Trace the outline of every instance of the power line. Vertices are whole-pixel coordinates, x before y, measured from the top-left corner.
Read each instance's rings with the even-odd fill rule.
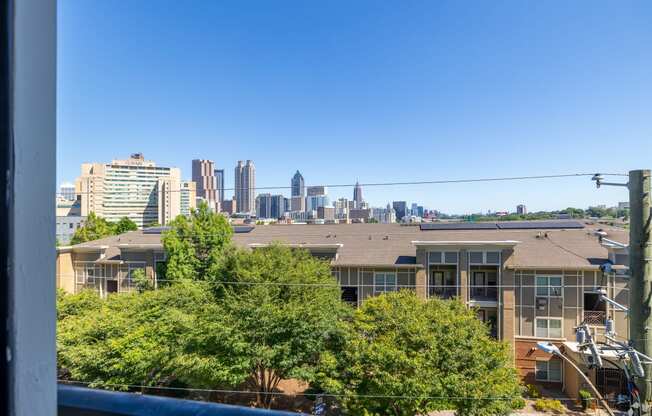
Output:
[[[539,175],[483,178],[451,179],[415,181],[373,182],[359,184],[359,186],[366,187],[374,187],[397,186],[450,184],[490,182],[515,181],[549,179],[580,177],[592,177],[596,174],[595,173],[577,173],[561,174]],[[292,186],[282,185],[284,186],[274,186],[231,188],[223,188],[224,191],[247,190],[252,190],[256,191],[265,190],[283,190],[292,189]],[[355,187],[357,184],[327,184],[323,185],[311,185],[305,187],[322,186],[328,188],[344,188]],[[85,194],[100,194],[109,192],[97,191],[76,192],[76,195]],[[628,174],[618,173],[600,173],[604,176],[628,176]],[[178,192],[187,191],[187,189],[171,189],[159,192]],[[114,192],[132,193],[137,193],[140,191],[118,190]],[[151,194],[151,191],[147,193],[143,192],[143,194]],[[58,195],[64,195],[61,193],[55,193]]]

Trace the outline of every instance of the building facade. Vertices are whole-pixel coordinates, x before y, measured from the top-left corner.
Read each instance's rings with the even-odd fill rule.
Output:
[[[142,154],[133,154],[128,160],[114,160],[110,163],[84,163],[81,167],[81,175],[76,181],[76,193],[80,195],[81,216],[86,217],[91,211],[111,222],[116,222],[125,216],[137,224],[139,228],[152,223],[165,224],[181,213],[180,208],[180,196],[181,174],[179,168],[162,167],[158,166],[152,161],[145,160]]]
[[[207,203],[210,209],[219,213],[219,197],[217,185],[217,180],[215,176],[215,171],[214,162],[210,160],[196,159],[192,161],[192,180],[196,185],[196,195]]]
[[[301,197],[303,199],[305,196],[305,182],[303,177],[298,169],[291,180],[291,198],[297,197]]]
[[[216,181],[217,196],[218,202],[221,206],[222,201],[224,201],[225,179],[225,173],[224,169],[215,169],[214,174]]]
[[[61,184],[59,194],[58,196],[63,199],[70,201],[74,201],[77,197],[74,184],[67,182]]]
[[[526,215],[528,212],[526,207],[524,204],[521,204],[517,205],[516,213],[519,215]]]
[[[239,213],[251,214],[255,214],[255,166],[251,160],[247,160],[246,163],[242,161],[238,161],[235,171],[235,196],[237,208]]]
[[[196,191],[196,183],[193,181],[181,181],[180,194],[180,214],[185,216],[189,218],[191,213],[196,207],[196,202],[197,198]]]
[[[358,209],[364,208],[363,207],[363,199],[362,188],[360,184],[356,180],[356,183],[354,187],[353,195],[354,207]]]
[[[392,206],[396,213],[397,221],[402,221],[402,220],[407,214],[407,202],[405,201],[393,201]]]

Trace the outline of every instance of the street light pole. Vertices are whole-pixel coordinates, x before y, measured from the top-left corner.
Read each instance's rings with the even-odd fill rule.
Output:
[[[598,390],[591,381],[577,365],[560,351],[556,346],[550,343],[541,342],[537,343],[537,348],[554,356],[558,357],[568,364],[577,371],[584,381],[590,388],[595,396],[598,400],[601,405],[610,416],[615,416],[608,404]]]

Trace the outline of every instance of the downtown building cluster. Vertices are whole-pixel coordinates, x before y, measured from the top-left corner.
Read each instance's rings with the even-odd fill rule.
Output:
[[[91,212],[111,222],[116,222],[125,217],[130,219],[140,228],[156,225],[165,225],[179,215],[188,215],[201,203],[206,203],[211,210],[245,222],[255,221],[293,223],[377,223],[418,222],[428,214],[423,207],[413,203],[410,209],[406,201],[394,201],[383,207],[372,207],[364,200],[362,186],[356,182],[351,199],[341,198],[331,201],[327,186],[306,186],[303,175],[297,170],[290,180],[290,197],[276,193],[256,193],[256,169],[252,160],[238,161],[234,169],[233,188],[225,188],[225,169],[217,167],[214,161],[206,159],[193,159],[191,165],[191,180],[183,180],[180,168],[159,166],[153,160],[146,160],[142,153],[134,153],[127,159],[115,159],[108,163],[96,162],[82,164],[80,175],[73,183],[63,183],[56,200],[57,236],[60,243],[66,244],[86,219]],[[226,195],[227,189],[234,190],[231,196]]]

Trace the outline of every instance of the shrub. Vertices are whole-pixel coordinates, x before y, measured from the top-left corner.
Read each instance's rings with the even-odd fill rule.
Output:
[[[592,397],[591,393],[585,390],[580,390],[579,392],[579,396],[581,401],[581,405],[583,410],[587,410],[588,409],[590,404],[591,404]]]
[[[528,398],[536,399],[541,397],[541,395],[538,389],[535,385],[529,384],[528,383],[525,387],[525,393]]]
[[[544,412],[550,412],[558,414],[560,413],[564,413],[565,409],[562,404],[559,400],[551,399],[545,399],[541,398],[536,400],[533,406],[537,411]]]

